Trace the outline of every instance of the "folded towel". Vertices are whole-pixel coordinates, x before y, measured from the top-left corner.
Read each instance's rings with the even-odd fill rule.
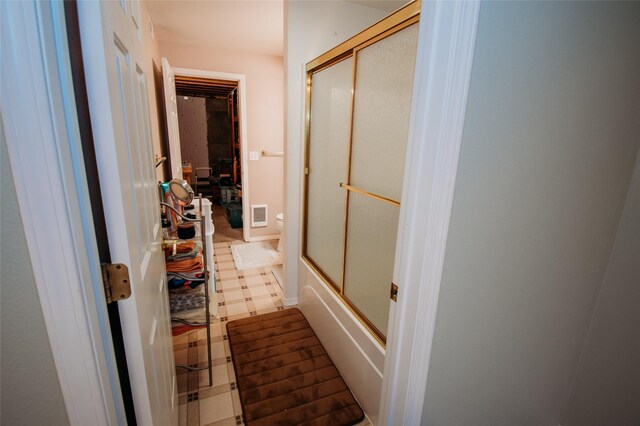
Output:
[[[203,272],[204,268],[204,264],[201,252],[196,257],[192,258],[177,260],[168,260],[166,263],[166,268],[167,272]]]

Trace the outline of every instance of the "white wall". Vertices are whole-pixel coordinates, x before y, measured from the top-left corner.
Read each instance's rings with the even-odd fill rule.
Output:
[[[207,115],[206,111],[205,98],[189,97],[177,96],[181,153],[182,161],[187,161],[191,163],[193,172],[199,167],[209,167],[208,143],[207,138]],[[196,182],[193,177],[192,182]]]
[[[444,265],[422,422],[427,425],[559,425],[596,301],[604,278],[640,144],[640,54],[640,9],[638,3],[582,2],[486,2],[481,5],[476,47]],[[620,270],[621,279],[608,275],[601,299],[602,319],[597,315],[591,337],[599,340],[620,325],[620,334],[637,341],[637,313],[637,288],[632,291],[624,275],[633,270]],[[617,400],[625,404],[638,384],[621,383],[609,397],[596,403],[593,389],[608,373],[598,377],[578,376],[574,396],[602,413],[615,411],[615,406],[599,406]],[[625,292],[615,298],[635,298],[636,314],[618,316],[607,295],[615,288]],[[619,343],[623,337],[616,333],[613,359],[629,361],[629,346]],[[637,248],[619,240],[620,248],[638,263]],[[582,367],[587,368],[599,349],[588,347]],[[571,407],[565,426],[582,424]],[[598,424],[619,424],[612,417]],[[613,378],[621,372],[614,367]],[[623,221],[622,229],[632,229]]]
[[[335,297],[301,260],[301,215],[303,179],[302,171],[304,154],[304,94],[305,84],[304,67],[306,63],[386,16],[386,12],[346,2],[303,1],[288,1],[285,6],[285,70],[287,120],[286,124],[285,219],[286,234],[285,247],[285,299],[291,303],[297,301],[321,341],[368,416],[375,423],[378,413],[384,355],[384,351]]]
[[[168,59],[172,67],[240,74],[246,75],[247,131],[246,139],[249,151],[283,151],[283,99],[284,95],[283,80],[283,61],[281,57],[216,50],[195,46],[163,41],[159,43],[161,55]],[[250,228],[250,238],[269,236],[277,236],[279,232],[275,225],[275,215],[283,211],[283,159],[279,157],[262,157],[257,161],[248,161],[249,169],[242,172],[248,174],[250,204],[268,204],[268,226],[263,228]],[[249,218],[244,218],[244,223],[249,223]]]
[[[1,381],[1,406],[0,423],[10,425],[68,425],[69,421],[56,371],[37,291],[35,279],[27,247],[23,225],[18,208],[17,197],[2,124],[0,121],[0,157],[1,163],[0,210],[0,280],[1,284],[0,297],[0,311]]]
[[[640,422],[640,323],[640,237],[640,154],[636,161],[635,172],[612,252],[591,324],[587,340],[573,384],[568,404],[561,422],[563,426],[636,425]]]

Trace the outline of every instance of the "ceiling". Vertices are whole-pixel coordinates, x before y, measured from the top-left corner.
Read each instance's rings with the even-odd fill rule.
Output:
[[[184,0],[147,0],[145,3],[152,20],[157,38],[161,40],[239,52],[279,56],[283,56],[283,6],[283,0],[202,0],[198,1]],[[402,6],[407,0],[351,0],[352,3],[391,12]],[[307,0],[288,0],[292,1],[309,1]]]

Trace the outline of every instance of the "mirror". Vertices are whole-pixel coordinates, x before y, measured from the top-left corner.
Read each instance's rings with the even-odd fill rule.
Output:
[[[169,183],[169,190],[172,196],[178,201],[180,205],[184,206],[188,205],[193,201],[194,197],[194,191],[190,186],[185,180],[176,178],[177,179],[172,179]]]

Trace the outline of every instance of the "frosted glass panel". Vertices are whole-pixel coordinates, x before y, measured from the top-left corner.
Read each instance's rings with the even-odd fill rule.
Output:
[[[399,207],[379,201],[370,197],[351,192],[349,196],[349,202],[345,280],[344,292],[347,297],[382,334],[386,337],[390,301],[389,294],[392,278],[399,213]]]
[[[417,42],[418,24],[414,24],[357,52],[357,62],[354,110],[351,173],[350,185],[400,202],[405,158],[406,144]]]
[[[306,254],[337,286],[341,285],[344,239],[344,220],[346,196],[344,190],[338,185],[342,182],[346,182],[348,157],[353,58],[349,58],[312,75],[311,110],[308,187],[307,232]]]

